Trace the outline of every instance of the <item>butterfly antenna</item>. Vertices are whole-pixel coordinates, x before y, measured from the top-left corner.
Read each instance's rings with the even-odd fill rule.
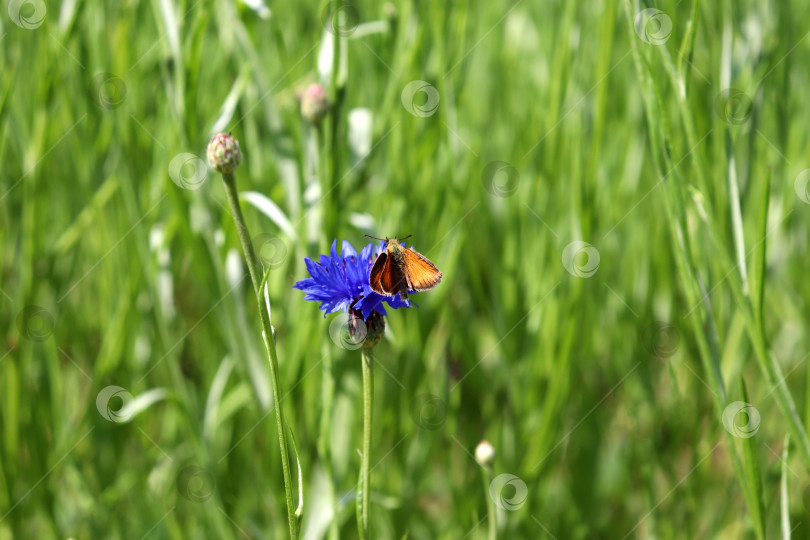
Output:
[[[375,237],[367,234],[363,236],[370,238],[378,240],[384,241],[386,240],[381,238]]]
[[[404,240],[409,238],[413,236],[414,235],[410,234],[409,235],[402,237],[398,237],[399,240]]]

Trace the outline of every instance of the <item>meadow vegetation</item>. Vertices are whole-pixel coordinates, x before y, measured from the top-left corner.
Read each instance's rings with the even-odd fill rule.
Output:
[[[357,538],[355,510],[363,418],[360,354],[340,340],[343,329],[291,285],[308,276],[304,263],[346,239],[359,250],[371,236],[404,235],[445,274],[435,290],[411,296],[419,308],[387,310],[385,339],[373,350],[375,387],[370,516],[371,538],[487,539],[493,507],[499,538],[790,538],[810,538],[810,429],[807,249],[810,220],[810,110],[807,106],[810,4],[791,1],[539,2],[280,2],[205,0],[12,2],[0,18],[0,319],[5,335],[0,357],[0,538],[284,538],[289,532],[273,402],[260,318],[220,176],[205,166],[205,148],[213,132],[230,131],[239,140],[244,158],[236,176],[248,227],[268,273],[284,415],[298,450],[303,480],[302,538]],[[301,117],[301,91],[316,81],[324,86],[333,107],[318,126]],[[486,481],[473,453],[485,438],[498,454]]]

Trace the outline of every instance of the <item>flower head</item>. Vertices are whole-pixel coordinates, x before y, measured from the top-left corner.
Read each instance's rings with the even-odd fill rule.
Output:
[[[221,173],[226,174],[232,173],[238,168],[242,157],[238,141],[229,133],[218,133],[212,137],[207,149],[207,156],[209,164],[212,168]]]
[[[369,283],[370,272],[377,256],[385,247],[383,241],[378,244],[370,243],[358,254],[351,244],[343,240],[341,253],[337,252],[337,241],[333,240],[329,256],[321,254],[319,263],[305,257],[305,263],[311,277],[298,281],[293,287],[306,292],[305,300],[309,300],[321,302],[321,308],[326,314],[342,310],[348,313],[350,309],[360,312],[367,322],[374,311],[380,315],[386,315],[384,303],[395,309],[412,306],[409,301],[403,301],[397,296],[383,296],[371,290]]]

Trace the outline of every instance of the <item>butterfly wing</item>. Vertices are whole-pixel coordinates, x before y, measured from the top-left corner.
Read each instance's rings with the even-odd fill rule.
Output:
[[[387,268],[388,256],[386,252],[382,252],[377,258],[370,273],[369,284],[372,290],[377,293],[383,295],[389,295],[393,294],[390,272],[387,272]],[[385,278],[385,286],[382,284]]]
[[[399,264],[389,256],[387,252],[383,252],[378,257],[373,266],[370,274],[369,283],[372,290],[379,294],[387,296],[392,296],[399,294],[403,300],[407,300],[408,282]]]
[[[417,291],[424,291],[434,288],[441,280],[442,274],[431,261],[419,253],[409,248],[403,248],[403,269],[408,286],[408,290]]]

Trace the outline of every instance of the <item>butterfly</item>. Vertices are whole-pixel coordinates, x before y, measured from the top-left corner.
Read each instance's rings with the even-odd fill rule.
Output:
[[[399,293],[401,300],[407,300],[409,291],[424,291],[434,288],[441,280],[442,274],[433,263],[421,254],[409,248],[401,246],[397,238],[384,238],[387,245],[386,249],[377,258],[371,270],[369,284],[372,290],[380,295],[393,296]]]

